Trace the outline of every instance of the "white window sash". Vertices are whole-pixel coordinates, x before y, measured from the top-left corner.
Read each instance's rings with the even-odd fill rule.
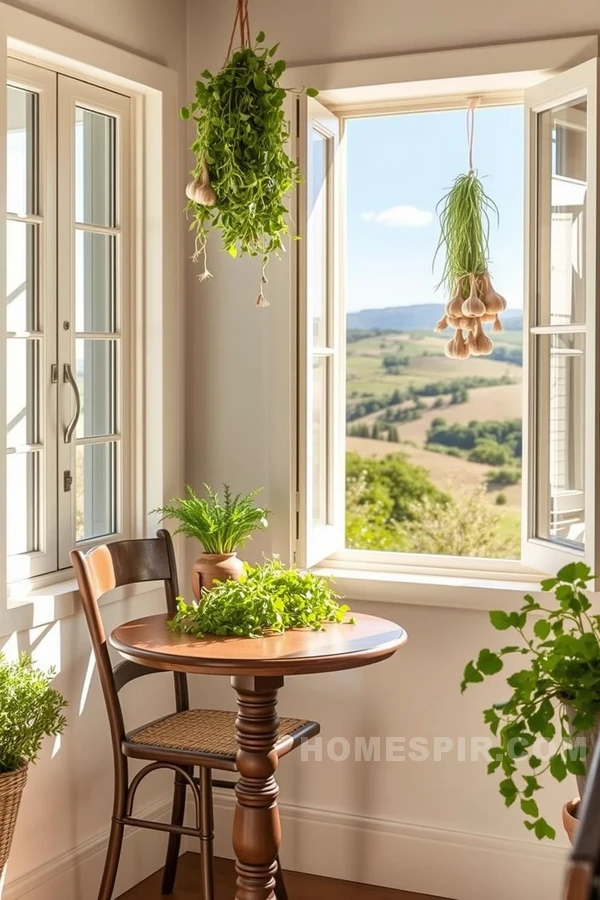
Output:
[[[57,570],[56,489],[56,386],[52,384],[50,374],[56,359],[56,73],[10,57],[7,61],[7,84],[33,92],[37,97],[37,160],[37,206],[35,215],[10,217],[13,222],[28,223],[37,231],[37,245],[34,260],[33,283],[38,309],[39,324],[37,385],[39,389],[38,405],[40,453],[37,484],[38,550],[14,555],[7,558],[7,578],[9,582],[38,576]],[[6,340],[2,340],[0,363],[7,380],[2,387],[2,410],[6,401],[5,394],[11,387],[11,372],[7,371],[5,356],[7,349]],[[2,303],[0,334],[7,334],[6,304]],[[6,453],[3,451],[0,478],[6,483]],[[2,412],[3,445],[6,445],[6,415]],[[11,527],[9,508],[7,530]]]
[[[564,564],[574,561],[584,561],[597,571],[599,531],[597,520],[600,496],[598,470],[598,317],[597,238],[596,223],[598,211],[598,72],[599,60],[595,58],[545,81],[525,92],[526,140],[526,273],[524,316],[525,353],[524,358],[525,411],[523,435],[523,504],[522,563],[543,572],[554,573]],[[543,273],[538,271],[539,245],[544,236],[538,225],[540,217],[550,216],[550,209],[540,209],[543,199],[538,194],[540,167],[539,115],[576,99],[587,96],[587,142],[586,237],[582,255],[585,272],[585,323],[558,326],[542,323],[537,319],[539,298],[548,294],[550,285],[543,283]],[[541,344],[540,335],[561,335],[583,335],[585,340],[585,365],[580,389],[585,390],[583,491],[563,496],[562,503],[566,512],[571,507],[584,505],[585,531],[584,546],[540,536],[537,522],[542,519],[550,521],[550,509],[537,485],[550,482],[549,448],[541,433],[550,399],[550,385],[537,374],[538,364],[546,351]],[[573,117],[578,110],[567,109],[564,115]]]
[[[129,322],[132,291],[130,258],[132,245],[130,214],[130,165],[131,143],[130,101],[128,97],[61,75],[58,82],[59,192],[58,252],[58,322],[59,372],[58,445],[59,569],[70,567],[69,551],[75,546],[83,550],[101,541],[129,536],[131,518],[130,475],[132,398],[130,388],[134,380],[130,376]],[[115,283],[116,321],[111,333],[76,332],[75,299],[76,292],[75,271],[75,119],[77,106],[115,118],[115,226],[86,225],[83,230],[98,234],[114,235],[116,240]],[[78,491],[77,448],[100,442],[98,438],[78,438],[74,433],[70,443],[65,443],[64,431],[74,412],[74,392],[64,380],[64,366],[67,362],[75,375],[75,342],[78,338],[108,340],[116,349],[115,370],[116,420],[114,430],[107,435],[115,456],[111,469],[113,496],[107,499],[109,504],[116,504],[114,528],[107,529],[108,534],[77,542],[76,504]],[[71,490],[65,490],[64,473],[70,471],[73,479]],[[95,484],[85,484],[85,491],[94,490]]]
[[[345,333],[341,303],[341,211],[342,145],[339,119],[312,98],[302,97],[299,102],[298,156],[303,178],[298,195],[298,223],[300,240],[298,244],[298,501],[298,527],[296,560],[303,566],[312,566],[344,547],[344,484],[345,480],[344,415],[344,353]],[[314,428],[315,394],[313,383],[313,370],[316,365],[325,371],[325,396],[321,398],[321,415],[323,423],[322,446],[325,462],[320,475],[325,482],[325,490],[320,500],[321,514],[315,519],[315,474],[318,465],[314,453],[315,437]],[[315,160],[310,152],[315,133],[323,140],[325,167],[324,187],[319,193],[314,209],[310,210],[311,188],[315,174]],[[324,243],[321,247],[323,272],[322,297],[316,296],[313,268],[316,261],[312,246],[318,235],[317,208],[325,211]],[[317,300],[322,302],[321,340],[315,340],[314,327]]]

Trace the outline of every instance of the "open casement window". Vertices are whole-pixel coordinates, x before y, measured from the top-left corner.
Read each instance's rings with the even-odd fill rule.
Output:
[[[124,492],[129,436],[127,314],[130,293],[129,158],[130,151],[129,98],[16,60],[8,60],[7,123],[6,300],[3,327],[6,380],[5,453],[7,582],[14,582],[57,571],[70,565],[68,555],[71,548],[127,533],[130,502]]]
[[[598,564],[599,517],[598,338],[598,60],[594,59],[548,80],[526,92],[528,175],[528,274],[525,331],[525,364],[526,406],[524,424],[524,498],[523,563],[550,574],[569,561],[584,560],[597,572]]]
[[[340,306],[340,251],[341,235],[340,190],[342,175],[342,154],[339,119],[314,99],[302,97],[299,102],[298,152],[300,167],[305,178],[298,191],[298,224],[300,239],[298,243],[298,330],[299,342],[298,365],[298,508],[297,561],[304,566],[311,566],[344,547],[344,486],[345,482],[343,368],[344,339]]]

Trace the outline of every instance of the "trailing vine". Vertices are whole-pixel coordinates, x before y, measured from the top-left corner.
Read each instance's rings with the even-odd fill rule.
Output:
[[[260,31],[254,45],[250,45],[247,0],[239,0],[227,61],[217,74],[205,70],[196,84],[195,99],[181,110],[181,117],[196,121],[196,136],[190,148],[196,159],[192,181],[187,188],[188,203],[186,209],[191,221],[190,230],[196,231],[194,259],[203,261],[202,281],[211,276],[207,266],[207,238],[210,225],[220,230],[224,249],[234,258],[245,254],[262,257],[262,267],[257,306],[268,306],[264,293],[267,265],[271,255],[278,257],[284,249],[284,238],[289,232],[285,198],[301,179],[298,165],[288,155],[289,126],[283,106],[288,90],[281,87],[279,82],[286,68],[284,59],[275,59],[279,45],[264,46],[265,34]],[[235,28],[239,23],[242,46],[231,53]],[[310,88],[299,92],[315,97],[318,92]]]

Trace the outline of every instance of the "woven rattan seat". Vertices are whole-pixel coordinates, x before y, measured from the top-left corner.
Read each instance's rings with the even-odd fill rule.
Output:
[[[236,713],[222,710],[191,709],[169,715],[134,731],[127,736],[126,744],[141,745],[169,750],[177,750],[202,756],[223,757],[234,763],[237,751],[235,728]],[[290,718],[281,718],[279,726],[279,738],[277,749],[285,752],[295,746],[299,739],[306,736],[307,726],[313,724],[300,719]],[[134,755],[134,751],[127,754]]]

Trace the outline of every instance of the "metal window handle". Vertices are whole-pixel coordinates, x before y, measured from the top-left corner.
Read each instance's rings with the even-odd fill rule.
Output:
[[[81,399],[76,380],[73,375],[70,363],[65,363],[63,367],[63,382],[70,384],[74,394],[75,400],[75,410],[71,419],[64,431],[64,440],[66,444],[70,443],[81,413]]]

